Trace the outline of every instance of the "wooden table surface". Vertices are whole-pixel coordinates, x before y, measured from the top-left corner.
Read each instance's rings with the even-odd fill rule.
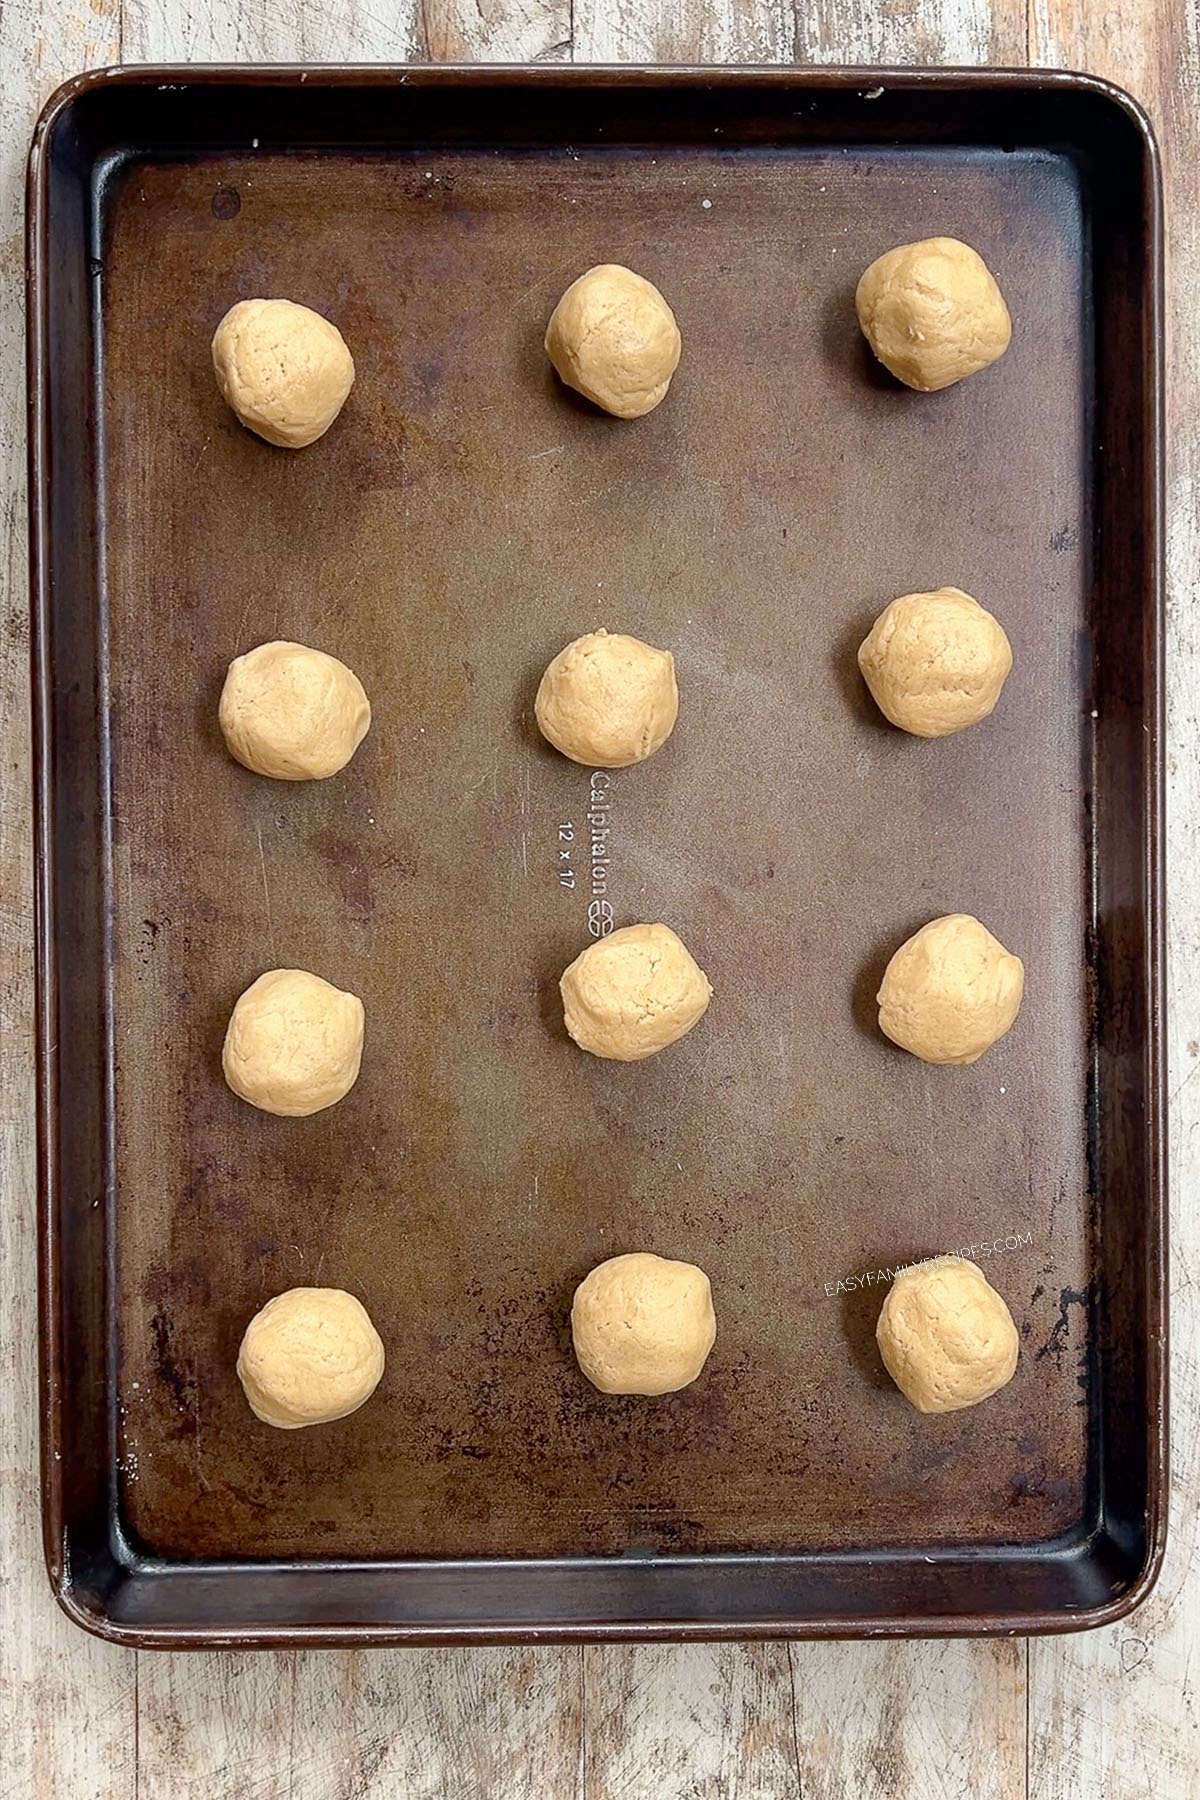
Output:
[[[907,1797],[917,1800],[1189,1800],[1200,1795],[1200,1414],[1197,1368],[1200,1286],[1200,621],[1200,6],[1194,0],[209,0],[0,0],[0,570],[3,580],[0,824],[0,1796],[22,1799],[317,1800],[444,1796],[477,1800],[748,1800]],[[1046,64],[1086,69],[1126,85],[1150,108],[1164,153],[1169,227],[1168,359],[1170,1016],[1173,1342],[1173,1499],[1166,1569],[1148,1603],[1114,1629],[1049,1640],[822,1645],[133,1655],[89,1639],[56,1612],[43,1572],[38,1523],[31,893],[24,469],[22,175],[35,113],[58,81],[89,66],[152,61],[413,61],[425,60]]]

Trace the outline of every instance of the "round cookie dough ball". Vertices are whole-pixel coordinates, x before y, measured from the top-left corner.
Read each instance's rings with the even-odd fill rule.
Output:
[[[681,337],[674,315],[659,290],[649,281],[622,265],[604,264],[589,269],[567,288],[550,318],[545,337],[545,351],[562,381],[608,412],[624,420],[640,417],[658,406],[666,394],[681,355]]]
[[[605,1393],[651,1396],[678,1391],[698,1378],[716,1337],[716,1324],[708,1275],[695,1265],[643,1252],[613,1257],[594,1268],[575,1291],[571,1315],[573,1345],[581,1370],[592,1384]]]
[[[961,1065],[973,1063],[1013,1026],[1023,998],[1024,966],[973,916],[958,914],[933,919],[902,944],[889,961],[877,996],[880,1028],[891,1040],[928,1063]]]
[[[338,329],[319,313],[287,299],[254,299],[237,302],[219,323],[212,342],[213,365],[220,393],[244,426],[275,446],[297,448],[312,444],[330,428],[349,394],[356,375],[351,354]]]
[[[1019,1335],[1003,1297],[993,1289],[975,1264],[955,1257],[916,1267],[897,1277],[885,1298],[875,1332],[886,1370],[909,1401],[923,1413],[943,1413],[970,1407],[992,1396],[1012,1378],[1018,1357]]]
[[[860,326],[878,360],[901,382],[921,392],[938,391],[988,366],[1006,352],[1012,335],[1010,315],[998,285],[982,258],[969,246],[954,238],[938,237],[896,247],[875,260],[863,274],[856,289],[856,307]]]
[[[674,727],[679,706],[673,655],[627,635],[601,629],[574,640],[553,659],[543,674],[535,700],[535,718],[544,737],[569,759],[592,767],[621,768],[642,762],[662,746]]]
[[[265,1423],[285,1430],[332,1421],[354,1412],[370,1397],[384,1372],[384,1346],[365,1308],[354,1295],[336,1288],[299,1287],[275,1296],[251,1319],[241,1342],[236,1369],[252,1411]]]
[[[234,659],[229,667],[219,703],[219,723],[231,756],[250,770],[269,777],[293,781],[323,779],[340,771],[349,761],[369,729],[371,707],[360,681],[346,665],[326,653],[290,641],[273,641]]]
[[[580,1048],[604,1059],[631,1061],[645,1059],[672,1044],[689,1032],[706,1011],[713,992],[707,978],[674,931],[660,923],[626,926],[589,945],[565,971],[560,981],[566,1030]]]
[[[279,1116],[308,1116],[341,1100],[358,1079],[363,1046],[365,1010],[360,999],[301,969],[274,969],[259,977],[237,1000],[227,1030],[221,1059],[225,1078],[235,1093],[261,1110]]]
[[[1012,666],[1012,648],[1001,624],[969,595],[953,586],[931,592],[907,594],[896,599],[880,614],[858,651],[858,665],[880,710],[897,727],[923,738],[946,737],[978,722],[991,714]]]

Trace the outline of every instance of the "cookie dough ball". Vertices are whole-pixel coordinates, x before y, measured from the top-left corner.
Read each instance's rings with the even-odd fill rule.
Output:
[[[565,971],[560,981],[566,1030],[580,1048],[606,1060],[635,1061],[649,1057],[685,1036],[705,1013],[713,992],[707,978],[674,931],[660,923],[626,926],[591,944]]]
[[[649,1396],[675,1392],[697,1379],[715,1340],[716,1326],[709,1279],[698,1266],[643,1252],[613,1257],[594,1268],[575,1291],[571,1315],[573,1344],[579,1365],[588,1380],[602,1392]]]
[[[909,1401],[923,1413],[943,1413],[970,1407],[990,1397],[1010,1381],[1018,1359],[1019,1335],[1003,1297],[992,1288],[975,1264],[958,1258],[948,1258],[914,1268],[897,1277],[885,1298],[875,1332],[886,1370]]]
[[[264,644],[234,660],[229,667],[219,703],[219,724],[231,755],[248,769],[269,777],[293,781],[323,779],[342,770],[370,728],[371,707],[360,681],[346,665],[326,653],[286,640]]]
[[[270,1300],[251,1320],[242,1339],[236,1368],[251,1409],[263,1422],[286,1430],[332,1421],[354,1412],[370,1397],[384,1373],[384,1346],[365,1308],[354,1295],[336,1288],[300,1287],[285,1292]]]
[[[674,727],[679,706],[673,655],[627,635],[601,629],[574,640],[551,661],[543,675],[535,700],[535,718],[544,737],[567,757],[592,767],[621,768],[642,762],[662,746]]]
[[[1013,1026],[1023,998],[1024,968],[1020,959],[1009,952],[975,917],[960,914],[940,917],[926,924],[896,951],[886,968],[877,997],[880,1029],[894,1042],[928,1063],[963,1065],[973,1063]]]
[[[859,667],[880,710],[895,725],[919,737],[934,738],[954,734],[991,714],[1012,666],[1012,648],[1001,624],[969,595],[953,586],[931,592],[907,594],[895,599],[881,614],[858,650]]]
[[[545,337],[545,350],[561,381],[622,420],[640,417],[657,407],[665,396],[681,355],[681,335],[670,307],[654,284],[622,265],[604,264],[589,269],[567,288],[550,318]]]
[[[924,392],[941,390],[988,366],[1006,352],[1012,335],[1010,315],[998,285],[982,258],[969,246],[954,238],[938,237],[896,247],[873,262],[857,283],[856,306],[859,323],[875,355],[896,378],[911,388]]]
[[[225,1079],[236,1094],[262,1110],[278,1116],[308,1116],[341,1100],[358,1079],[363,1046],[364,1009],[360,999],[301,969],[275,969],[259,977],[240,997],[233,1010],[224,1042],[222,1063]]]
[[[220,393],[243,425],[275,446],[297,448],[309,446],[330,428],[349,394],[356,375],[351,354],[338,329],[319,313],[286,299],[254,299],[237,302],[220,321],[212,342],[213,365]]]

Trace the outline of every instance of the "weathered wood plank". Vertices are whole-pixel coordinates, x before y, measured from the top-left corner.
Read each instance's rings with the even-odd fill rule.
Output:
[[[582,1653],[576,1648],[446,1650],[409,1653],[366,1653],[344,1659],[341,1693],[354,1734],[345,1754],[359,1771],[358,1784],[346,1794],[352,1800],[444,1800],[462,1794],[486,1796],[488,1800],[528,1800],[529,1796],[553,1796],[555,1800],[581,1800],[582,1758]],[[301,1659],[299,1693],[314,1702],[313,1720],[320,1721],[326,1704],[323,1674],[312,1657]],[[306,1780],[303,1765],[298,1770],[299,1791],[320,1796],[326,1790]]]
[[[1200,777],[1195,753],[1200,730],[1200,358],[1196,329],[1200,300],[1200,18],[1191,0],[1149,5],[1092,4],[1092,0],[1032,0],[1031,51],[1035,61],[1085,68],[1129,87],[1152,111],[1163,153],[1168,225],[1168,809],[1171,1117],[1172,1243],[1172,1498],[1167,1559],[1158,1586],[1146,1604],[1120,1626],[1074,1638],[1036,1642],[1031,1648],[1031,1800],[1090,1800],[1097,1795],[1155,1795],[1156,1800],[1196,1800],[1200,1793],[1200,1705],[1194,1661],[1200,1618],[1200,1230],[1193,1198],[1200,1187],[1200,1041],[1196,997],[1200,989]]]
[[[493,1800],[528,1800],[532,1795],[574,1800],[581,1793],[580,1651],[531,1649],[248,1655],[146,1656],[141,1659],[139,1773],[143,1793],[179,1800],[212,1800],[213,1794],[235,1794],[242,1800],[375,1800],[434,1800],[465,1794]]]
[[[573,0],[574,56],[577,62],[768,63],[792,61],[796,42],[796,22],[792,6],[783,0],[623,0]]]
[[[585,1800],[639,1800],[652,1793],[656,1800],[777,1800],[799,1792],[792,1710],[792,1693],[786,1646],[777,1644],[592,1648],[584,1651]]]
[[[122,60],[129,62],[404,62],[419,53],[418,0],[339,0],[339,4],[320,4],[313,0],[152,0],[123,0]]]
[[[135,1793],[135,1666],[133,1658],[85,1636],[57,1611],[44,1574],[41,1551],[36,1374],[36,1247],[32,1054],[33,956],[24,456],[23,205],[24,158],[37,112],[54,87],[83,67],[116,58],[119,41],[119,0],[61,0],[51,8],[0,6],[0,431],[0,579],[3,589],[3,631],[0,639],[0,1310],[0,1792],[27,1800],[124,1800]]]
[[[295,1757],[305,1745],[304,1722],[298,1722],[296,1703],[297,1656],[291,1653],[237,1654],[219,1652],[184,1655],[143,1653],[139,1658],[138,1707],[138,1774],[141,1793],[171,1795],[173,1800],[221,1794],[245,1796],[245,1800],[291,1800]],[[338,1796],[349,1790],[340,1732],[332,1728],[337,1716],[334,1697],[344,1658],[332,1652],[335,1669],[329,1687],[329,1717],[317,1735],[317,1744],[328,1756],[326,1785],[311,1792]]]
[[[572,0],[420,0],[420,30],[424,54],[434,62],[532,62],[569,60],[573,51]]]
[[[1026,59],[1025,0],[796,0],[796,60],[825,64],[1023,64]]]
[[[893,1796],[922,1796],[922,1800],[1025,1800],[1025,1699],[1026,1653],[1024,1643],[1007,1641],[987,1645],[963,1643],[792,1645],[802,1795],[805,1800],[839,1800],[852,1792],[858,1800],[893,1800]]]

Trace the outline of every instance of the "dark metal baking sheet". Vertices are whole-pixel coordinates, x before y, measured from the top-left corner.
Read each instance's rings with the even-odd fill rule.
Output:
[[[184,70],[89,75],[50,102],[31,159],[30,338],[40,909],[45,1506],[51,1579],[79,1622],[133,1644],[1069,1629],[1118,1615],[1146,1589],[1162,1549],[1165,1458],[1161,1006],[1160,216],[1154,144],[1133,103],[1093,80],[1041,73]],[[996,1402],[944,1420],[914,1415],[881,1372],[872,1338],[882,1288],[845,1279],[922,1253],[1010,1239],[986,1264],[1021,1325],[1019,1374]],[[932,398],[901,391],[868,358],[853,316],[855,278],[890,243],[943,231],[974,241],[997,272],[1017,322],[1012,350],[992,372]],[[992,721],[946,744],[915,743],[881,724],[860,687],[852,652],[872,616],[901,590],[962,584],[1005,621],[1017,667]],[[657,1404],[601,1397],[574,1370],[564,1321],[573,1285],[603,1255],[638,1246],[697,1259],[713,1278],[720,1336],[702,1381]],[[869,1002],[885,954],[927,916],[974,910],[1027,962],[1028,998],[1016,1030],[973,1069],[928,1069],[879,1038]],[[229,658],[276,634],[331,649],[360,673],[376,708],[372,734],[342,777],[309,786],[261,782],[223,756],[214,703]],[[369,1031],[361,1081],[339,1107],[302,1122],[254,1114],[221,1084],[218,1046],[236,993],[269,965],[305,965],[364,996]],[[248,1414],[232,1369],[241,1328],[270,1293],[310,1281],[350,1287],[366,1301],[389,1347],[384,1385],[352,1420],[282,1439]],[[337,428],[302,456],[273,451],[239,429],[215,393],[207,343],[228,303],[254,293],[285,293],[335,317],[355,352],[359,380]],[[598,1064],[564,1040],[555,979],[608,907],[617,923],[664,917],[699,955],[717,993],[704,1025],[652,1064]],[[686,353],[667,404],[633,427],[600,417],[554,384],[539,345],[546,314],[575,272],[610,258],[655,278],[679,313]],[[682,710],[670,745],[642,769],[596,776],[549,753],[531,723],[537,673],[567,638],[604,623],[674,649]]]

